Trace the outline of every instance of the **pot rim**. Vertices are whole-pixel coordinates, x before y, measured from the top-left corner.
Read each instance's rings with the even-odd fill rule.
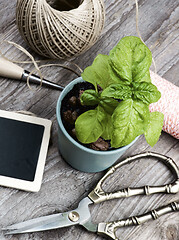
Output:
[[[78,77],[72,81],[64,88],[59,97],[57,101],[56,109],[56,113],[58,125],[61,129],[63,133],[67,138],[70,141],[77,147],[84,151],[85,151],[92,154],[101,155],[110,155],[113,153],[115,153],[123,151],[128,149],[138,138],[137,136],[136,139],[135,139],[129,144],[125,146],[121,147],[120,148],[108,151],[99,151],[88,148],[79,143],[71,137],[69,133],[66,130],[64,126],[62,121],[60,111],[61,113],[61,103],[63,99],[66,95],[73,87],[76,84],[80,82],[84,82],[85,81],[81,78],[83,77]]]

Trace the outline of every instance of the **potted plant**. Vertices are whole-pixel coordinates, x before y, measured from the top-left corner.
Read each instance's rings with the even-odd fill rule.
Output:
[[[99,54],[95,59],[92,65],[86,68],[82,74],[82,78],[79,78],[71,82],[64,90],[59,97],[57,105],[57,112],[59,145],[59,149],[62,155],[68,163],[78,170],[89,172],[95,172],[104,170],[113,164],[140,135],[144,134],[147,142],[153,147],[158,140],[162,129],[164,115],[159,112],[149,113],[149,104],[156,102],[160,99],[161,95],[156,86],[151,83],[150,74],[149,70],[152,60],[152,56],[150,51],[144,43],[137,37],[130,36],[124,38],[110,51],[109,55],[105,55]],[[77,141],[68,133],[63,124],[61,113],[62,101],[67,94],[73,89],[76,84],[84,81],[90,83],[95,87],[92,89],[88,89],[80,93],[80,101],[82,106],[86,106],[91,109],[85,111],[75,119],[75,132]],[[88,148],[90,144],[100,140],[110,143],[111,149],[108,151],[99,151]]]

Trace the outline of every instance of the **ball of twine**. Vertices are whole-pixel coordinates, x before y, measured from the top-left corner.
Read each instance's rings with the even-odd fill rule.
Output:
[[[104,5],[103,0],[82,0],[80,4],[77,8],[67,11],[60,11],[51,7],[46,0],[18,0],[16,10],[16,19],[19,30],[22,36],[31,48],[39,54],[46,57],[56,59],[66,58],[70,58],[78,55],[84,52],[92,46],[97,40],[103,28],[104,24],[105,16]],[[58,0],[59,4],[64,0]]]

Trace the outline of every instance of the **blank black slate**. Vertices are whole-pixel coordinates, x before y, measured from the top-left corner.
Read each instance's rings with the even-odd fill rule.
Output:
[[[29,181],[34,181],[35,174],[41,146],[44,130],[44,126],[26,122],[3,118],[4,117],[0,117],[0,175]]]

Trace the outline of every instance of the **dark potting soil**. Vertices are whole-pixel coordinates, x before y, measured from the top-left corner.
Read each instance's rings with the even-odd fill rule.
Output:
[[[87,82],[80,82],[82,83],[77,83],[70,92],[66,95],[62,101],[61,110],[62,121],[65,128],[68,133],[78,142],[79,142],[76,137],[75,130],[75,122],[78,116],[87,111],[96,108],[96,106],[82,106],[80,102],[80,97],[84,90],[90,89],[94,89],[93,85]],[[99,138],[96,142],[89,144],[82,144],[85,146],[94,150],[100,150],[102,151],[111,150],[110,142],[105,140],[101,138]]]

